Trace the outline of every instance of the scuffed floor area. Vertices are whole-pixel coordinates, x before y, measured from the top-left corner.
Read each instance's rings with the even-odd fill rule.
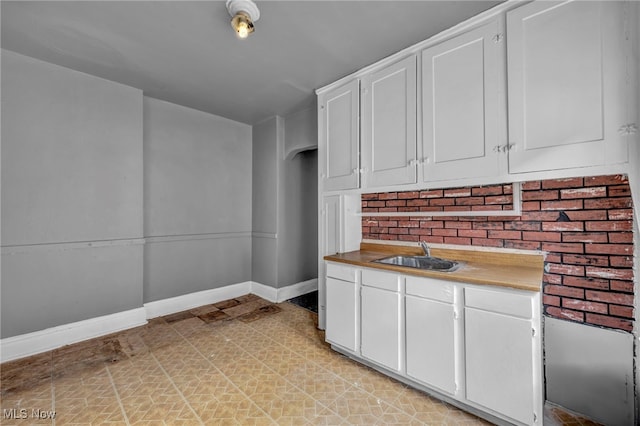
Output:
[[[324,333],[317,329],[317,314],[290,303],[273,304],[255,296],[250,295],[151,320],[148,325],[0,365],[2,425],[52,424],[59,425],[374,425],[464,425],[489,424],[474,416],[430,397],[336,353],[324,341]]]

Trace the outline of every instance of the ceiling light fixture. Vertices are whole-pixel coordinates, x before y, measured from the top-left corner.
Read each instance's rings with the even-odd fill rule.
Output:
[[[253,23],[259,19],[260,15],[259,9],[253,1],[249,0],[227,0],[226,5],[228,12],[232,16],[231,25],[238,36],[238,37],[243,39],[248,37],[254,30],[254,25]]]

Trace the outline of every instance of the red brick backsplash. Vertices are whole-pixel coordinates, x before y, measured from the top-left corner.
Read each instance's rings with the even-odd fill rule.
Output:
[[[365,239],[412,241],[476,246],[539,250],[547,252],[543,282],[543,301],[545,313],[552,317],[628,331],[633,329],[634,284],[633,207],[627,176],[611,175],[525,182],[521,185],[522,211],[520,216],[481,216],[483,210],[511,210],[514,190],[510,184],[475,187],[367,194],[362,194],[362,232]],[[479,216],[375,216],[365,216],[368,212],[424,212],[477,211]]]
[[[512,184],[481,187],[475,187],[417,191],[395,192],[362,195],[362,213],[399,212],[463,211],[510,210],[513,204]]]

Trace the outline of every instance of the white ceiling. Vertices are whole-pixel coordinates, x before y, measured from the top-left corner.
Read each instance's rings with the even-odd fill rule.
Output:
[[[1,34],[2,48],[141,89],[146,95],[250,124],[254,124],[273,115],[284,115],[315,102],[314,90],[467,19],[501,2],[495,1],[256,1],[261,13],[254,34],[245,40],[237,39],[229,24],[230,18],[223,1],[1,1]]]

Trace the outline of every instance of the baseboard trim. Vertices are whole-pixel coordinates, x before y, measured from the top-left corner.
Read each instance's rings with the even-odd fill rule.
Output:
[[[150,319],[183,311],[237,297],[250,293],[253,283],[249,281],[240,283],[209,290],[200,291],[162,300],[145,303],[144,307],[147,319]]]
[[[5,362],[41,353],[67,345],[113,333],[146,324],[147,320],[145,308],[134,309],[49,328],[0,340],[0,362]]]
[[[21,358],[38,354],[64,346],[143,325],[150,319],[183,311],[252,293],[273,303],[279,303],[318,289],[318,279],[312,279],[278,289],[253,281],[249,281],[209,290],[201,291],[171,298],[145,303],[143,307],[63,325],[0,340],[0,362],[6,362]]]
[[[277,289],[257,282],[252,282],[251,291],[252,293],[265,299],[273,303],[279,303],[287,300],[310,292],[318,289],[318,278],[302,282],[301,282]]]
[[[313,291],[318,290],[318,280],[319,279],[315,278],[307,281],[297,283],[280,289],[278,289],[278,297],[277,295],[278,302],[286,301],[287,300]]]
[[[251,282],[251,293],[256,295],[273,303],[277,303],[277,297],[278,291],[276,288],[269,286],[256,282]]]

